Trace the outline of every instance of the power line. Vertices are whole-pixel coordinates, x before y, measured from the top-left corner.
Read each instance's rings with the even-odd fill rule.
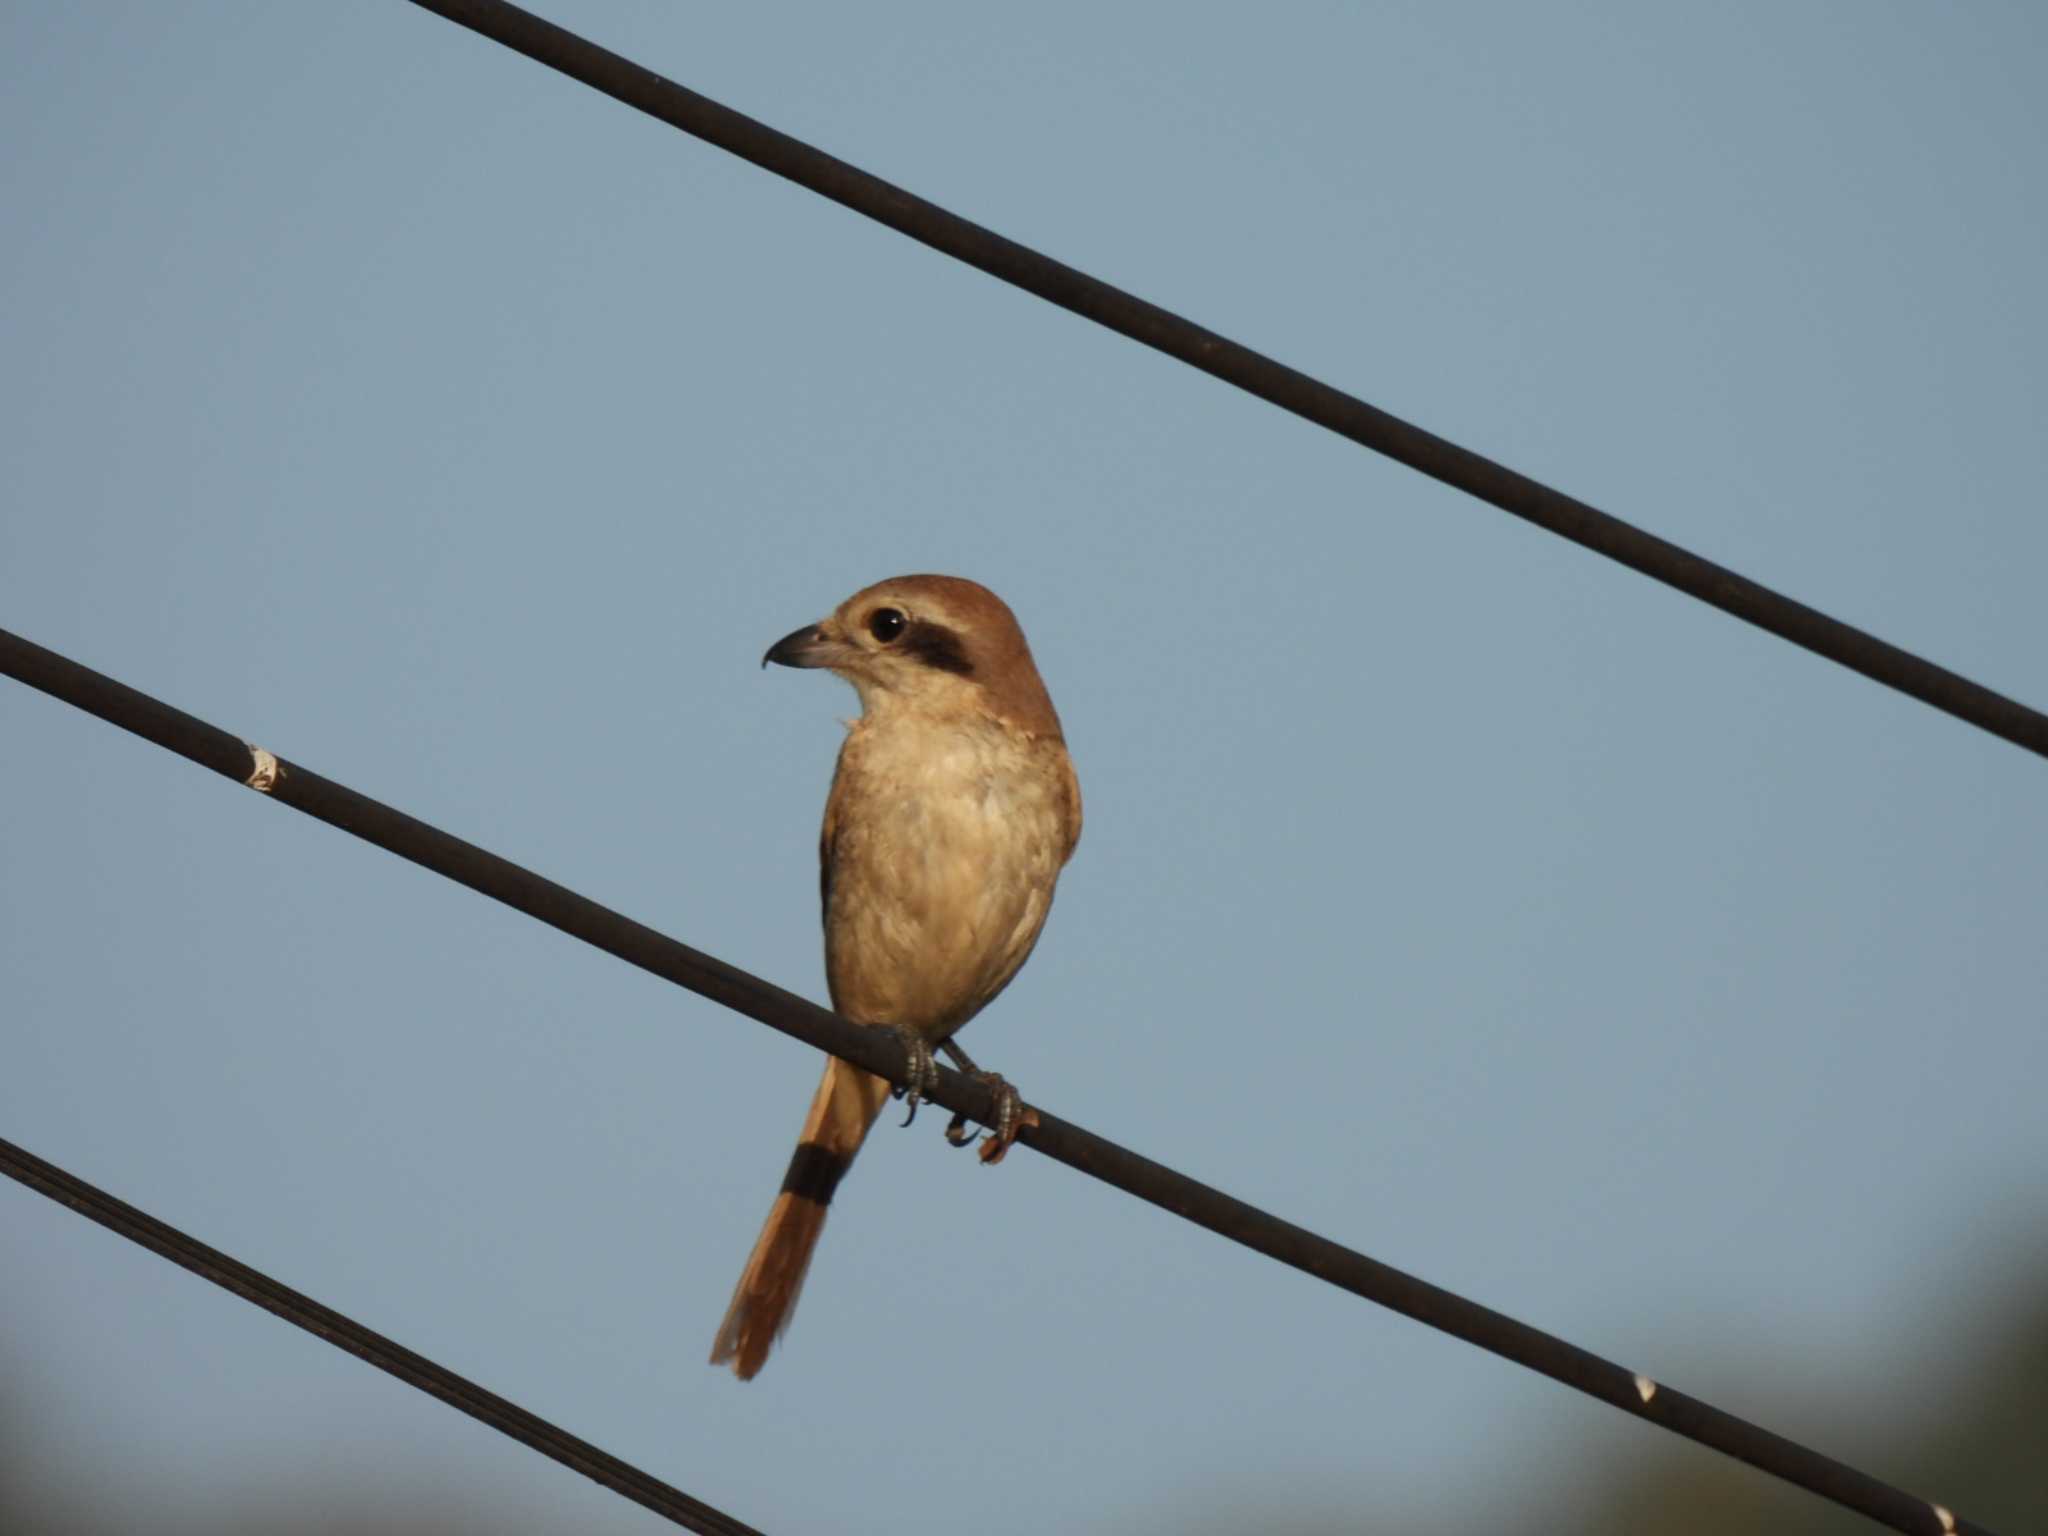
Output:
[[[1247,392],[1807,649],[2035,753],[2048,757],[2048,716],[1406,421],[1172,313],[980,226],[501,0],[412,0],[417,4],[671,125],[996,277],[1221,379]]]
[[[1913,1536],[1990,1536],[1987,1530],[1837,1461],[1532,1327],[1289,1223],[1041,1110],[1019,1140],[1054,1159],[1276,1260],[1552,1378],[1603,1402],[1740,1460]],[[21,637],[0,629],[0,672],[429,869],[790,1036],[901,1084],[906,1064],[900,1043],[888,1032],[855,1025],[808,1001],[666,936],[519,866],[311,772]],[[943,1067],[932,1100],[988,1124],[996,1106],[986,1084]]]
[[[461,1411],[683,1527],[708,1536],[762,1536],[756,1530],[285,1285],[1,1138],[0,1171],[34,1190]]]

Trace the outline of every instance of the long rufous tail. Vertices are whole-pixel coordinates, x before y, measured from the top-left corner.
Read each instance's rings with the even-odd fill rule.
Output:
[[[716,1337],[710,1359],[713,1365],[730,1363],[740,1380],[751,1379],[763,1366],[772,1346],[790,1322],[832,1195],[891,1092],[889,1082],[833,1057],[827,1065],[779,1193],[747,1263]]]

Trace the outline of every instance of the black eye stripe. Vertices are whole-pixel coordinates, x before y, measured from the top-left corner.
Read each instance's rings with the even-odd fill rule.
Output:
[[[935,669],[963,676],[972,676],[974,669],[957,632],[940,625],[922,621],[912,626],[901,642],[901,647],[922,663]]]

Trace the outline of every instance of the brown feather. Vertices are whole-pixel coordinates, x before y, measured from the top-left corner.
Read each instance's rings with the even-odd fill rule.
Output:
[[[827,1202],[786,1188],[777,1197],[747,1263],[715,1339],[711,1364],[730,1364],[740,1380],[752,1379],[765,1362],[772,1346],[789,1325],[828,1210]],[[800,1149],[818,1149],[837,1158],[842,1172],[858,1150],[890,1091],[887,1082],[834,1057],[829,1062],[814,1098],[799,1141]]]

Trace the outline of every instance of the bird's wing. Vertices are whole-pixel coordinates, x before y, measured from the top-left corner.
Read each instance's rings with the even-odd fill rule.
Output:
[[[820,838],[819,853],[819,874],[821,913],[821,922],[829,921],[829,916],[838,819],[837,810],[838,795],[828,797]]]
[[[1061,749],[1059,757],[1064,795],[1064,820],[1065,840],[1061,863],[1071,858],[1081,836],[1083,817],[1081,792],[1071,758]]]
[[[821,922],[828,922],[843,802],[846,797],[851,776],[845,770],[845,760],[853,739],[851,733],[846,742],[842,744],[832,785],[826,800],[819,845]]]

